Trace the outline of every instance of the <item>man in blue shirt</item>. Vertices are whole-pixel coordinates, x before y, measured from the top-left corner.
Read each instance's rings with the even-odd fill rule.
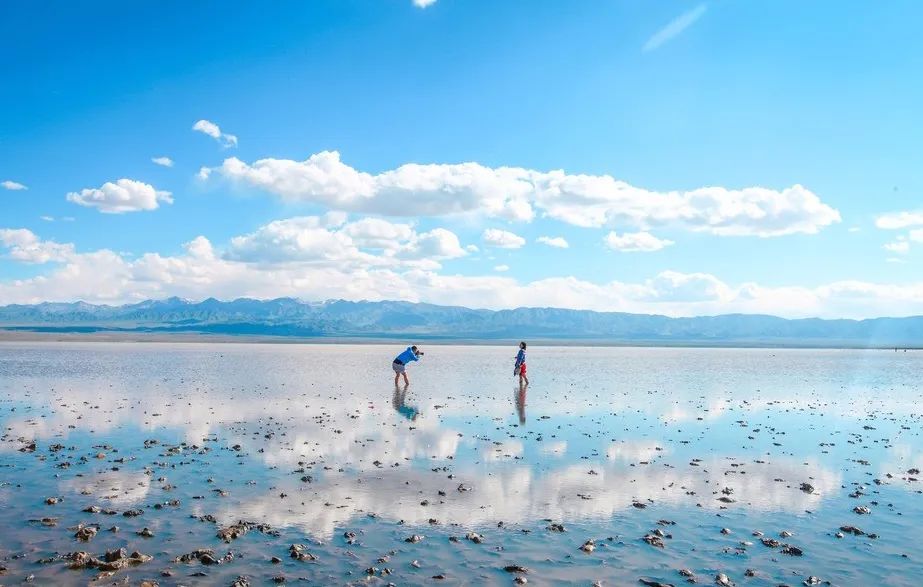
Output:
[[[405,385],[409,385],[409,382],[406,371],[406,367],[410,362],[417,361],[424,353],[415,346],[411,346],[395,358],[393,362],[392,367],[395,373],[395,377],[394,382],[396,387],[398,385],[400,376],[403,375]]]

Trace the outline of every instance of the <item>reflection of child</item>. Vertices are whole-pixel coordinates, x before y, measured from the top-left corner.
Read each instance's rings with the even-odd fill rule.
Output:
[[[518,375],[519,377],[520,385],[528,385],[529,381],[527,377],[526,357],[525,352],[527,346],[525,342],[520,342],[519,349],[516,358],[514,368],[514,377]]]

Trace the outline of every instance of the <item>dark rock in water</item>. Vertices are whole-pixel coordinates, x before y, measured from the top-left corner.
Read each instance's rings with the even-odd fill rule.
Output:
[[[665,583],[658,581],[650,579],[643,578],[639,578],[639,582],[643,585],[650,587],[674,587],[674,584]]]
[[[120,548],[115,550],[107,551],[104,556],[104,560],[107,562],[114,562],[123,559],[128,558],[128,554],[126,548]]]
[[[135,517],[143,515],[143,511],[139,509],[132,509],[134,510],[129,510],[125,511],[122,515],[125,517]]]
[[[277,575],[272,578],[273,582],[277,583],[278,584],[284,583],[286,582],[286,578],[282,575]]]
[[[582,545],[578,548],[583,551],[587,553],[593,553],[596,547],[595,540],[589,539]]]
[[[688,578],[694,577],[694,573],[690,570],[685,568],[681,569],[677,572],[682,576]]]
[[[823,582],[817,577],[812,575],[806,578],[803,582],[804,586],[810,587],[818,585]]]
[[[318,560],[316,556],[307,551],[307,547],[301,544],[292,544],[289,549],[291,558],[301,561],[313,561]]]
[[[814,493],[815,489],[811,484],[807,483],[801,483],[800,488],[800,490],[804,492],[809,494]]]
[[[230,587],[250,587],[250,583],[249,579],[243,576],[238,576],[230,585]]]
[[[853,508],[853,512],[860,515],[866,515],[871,514],[871,509],[866,506],[857,506]]]
[[[782,548],[781,553],[792,556],[803,556],[803,550],[798,547],[790,545],[786,545],[786,546]]]
[[[848,525],[840,526],[840,531],[858,536],[866,535],[864,531],[857,527]]]
[[[282,559],[276,556],[272,556],[274,557],[271,557],[270,562],[274,564],[280,564],[282,561]]]
[[[269,525],[240,520],[235,524],[221,529],[217,532],[217,536],[228,543],[242,536],[252,530],[256,530],[262,533],[275,536],[278,535],[276,531],[273,531]]]
[[[347,531],[343,534],[344,539],[346,540],[347,544],[354,544],[356,541],[357,536],[355,532]]]
[[[504,567],[504,571],[511,573],[527,573],[529,572],[527,568],[519,565],[508,565]]]
[[[766,537],[761,539],[762,544],[767,547],[774,548],[781,546],[781,542],[775,539]]]
[[[149,538],[154,537],[154,533],[148,528],[146,527],[136,533],[142,537]]]
[[[639,509],[643,509],[647,507],[647,504],[641,502],[635,501],[632,503],[632,507]]]
[[[722,573],[718,573],[715,578],[715,584],[721,587],[732,587],[735,585],[726,574]]]
[[[76,531],[75,536],[76,539],[85,542],[90,540],[95,537],[98,531],[98,527],[90,526],[82,526]]]
[[[557,523],[552,523],[546,528],[549,530],[555,532],[565,532],[566,530],[563,524]]]
[[[477,544],[481,544],[483,541],[483,536],[474,532],[470,532],[466,535],[466,539]]]
[[[422,535],[417,535],[415,534],[405,539],[405,542],[415,544],[420,542],[424,540],[426,538]]]
[[[745,574],[746,577],[754,577],[756,576],[756,572],[755,571],[751,569],[747,569],[744,574]]]

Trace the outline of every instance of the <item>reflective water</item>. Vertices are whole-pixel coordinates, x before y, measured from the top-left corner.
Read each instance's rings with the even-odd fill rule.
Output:
[[[244,575],[256,586],[284,576],[288,582],[507,585],[522,576],[531,584],[638,584],[639,578],[679,585],[687,580],[678,570],[689,569],[699,583],[712,584],[720,572],[739,585],[799,585],[811,575],[835,585],[920,585],[923,566],[923,497],[917,469],[923,467],[923,389],[920,384],[923,354],[865,351],[530,347],[530,388],[522,391],[511,375],[515,347],[435,346],[410,371],[410,389],[394,388],[390,362],[400,346],[92,343],[0,344],[0,537],[0,583],[15,584],[34,574],[34,584],[87,584],[100,569],[68,570],[68,561],[36,562],[81,550],[97,556],[120,546],[154,557],[151,561],[116,572],[102,582],[155,580],[161,585],[227,585]],[[216,565],[173,560],[202,547],[234,558]],[[267,525],[225,543],[216,533],[241,520]],[[88,543],[74,537],[79,524],[100,526]],[[291,558],[290,545],[302,544],[317,560]],[[842,526],[859,527],[866,535],[840,532]],[[54,527],[37,522],[40,518],[58,518]],[[85,512],[93,505],[116,514]],[[579,549],[593,539],[593,553]]]

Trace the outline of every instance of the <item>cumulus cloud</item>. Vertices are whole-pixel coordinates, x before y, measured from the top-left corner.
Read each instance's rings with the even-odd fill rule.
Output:
[[[324,216],[307,216],[275,221],[261,227],[252,233],[233,238],[225,256],[228,260],[262,264],[305,263],[332,265],[341,269],[379,267],[401,265],[430,269],[439,269],[439,261],[461,257],[467,254],[456,234],[440,227],[419,234],[411,225],[394,223],[379,218],[365,218],[348,224],[340,214],[332,213]]]
[[[25,185],[15,181],[9,180],[3,180],[0,184],[4,189],[14,191],[24,190],[29,189]]]
[[[509,266],[504,264],[502,264],[494,267],[494,271],[499,272],[506,272],[509,270]]]
[[[899,236],[893,241],[885,244],[883,247],[887,251],[898,254],[907,254],[910,249],[910,243],[905,236]]]
[[[118,214],[128,212],[156,210],[161,202],[171,204],[173,200],[170,192],[155,189],[152,185],[138,181],[124,178],[114,182],[107,182],[99,188],[89,188],[67,194],[67,200],[82,206],[95,208],[104,213]]]
[[[360,171],[342,162],[338,152],[322,151],[303,161],[268,158],[249,164],[235,158],[227,158],[219,168],[203,168],[198,175],[203,180],[218,176],[241,186],[261,189],[286,200],[316,203],[338,210],[390,216],[439,216],[477,214],[517,221],[531,221],[538,214],[580,227],[631,226],[641,229],[667,225],[719,235],[772,237],[797,233],[812,234],[829,225],[840,221],[840,213],[800,184],[780,191],[759,187],[736,188],[706,187],[688,191],[656,192],[637,187],[609,176],[571,175],[561,170],[546,172],[514,167],[489,168],[476,163],[446,164],[408,164],[376,174]]]
[[[413,0],[413,5],[419,8],[425,8],[432,5],[436,3],[437,0]]]
[[[511,232],[492,228],[485,230],[482,236],[483,240],[487,245],[499,248],[514,249],[518,249],[525,245],[525,239]]]
[[[542,236],[537,239],[538,243],[544,244],[551,247],[565,249],[569,248],[569,243],[562,237],[554,237]]]
[[[150,160],[155,164],[164,167],[174,167],[174,162],[171,158],[164,156],[155,157]]]
[[[218,125],[208,120],[202,119],[193,124],[192,130],[208,135],[217,141],[225,147],[236,147],[238,143],[238,138],[234,135],[222,132]]]
[[[815,286],[765,286],[751,282],[730,285],[712,274],[664,271],[641,281],[596,282],[565,276],[522,282],[506,275],[450,275],[437,272],[431,254],[450,256],[465,252],[443,228],[414,234],[386,248],[364,248],[352,235],[368,235],[370,228],[352,228],[335,217],[310,217],[272,223],[232,241],[225,250],[217,250],[206,237],[199,237],[185,244],[183,253],[171,257],[152,252],[134,258],[105,249],[78,253],[72,244],[45,241],[26,229],[3,229],[0,233],[0,254],[27,263],[56,263],[43,274],[32,278],[0,281],[0,304],[84,300],[94,302],[119,303],[177,295],[189,299],[293,296],[305,299],[400,300],[501,309],[529,306],[663,314],[673,316],[708,315],[739,312],[788,316],[855,317],[918,315],[923,313],[923,282],[897,285],[857,281],[841,281]]]
[[[668,42],[679,35],[697,21],[706,11],[707,5],[702,3],[676,18],[652,35],[647,41],[643,47],[643,52],[648,52],[656,49]]]
[[[30,230],[24,229],[0,229],[0,243],[7,251],[6,256],[11,259],[22,262],[34,264],[42,264],[54,261],[64,261],[74,256],[75,250],[73,244],[62,244],[52,241],[42,240]]]
[[[673,244],[673,241],[658,238],[648,232],[626,233],[619,235],[613,230],[604,239],[607,246],[612,249],[624,252],[651,252],[660,250]]]
[[[914,226],[923,226],[923,211],[900,211],[881,215],[877,217],[875,223],[878,228],[890,230],[895,230],[902,229]]]

